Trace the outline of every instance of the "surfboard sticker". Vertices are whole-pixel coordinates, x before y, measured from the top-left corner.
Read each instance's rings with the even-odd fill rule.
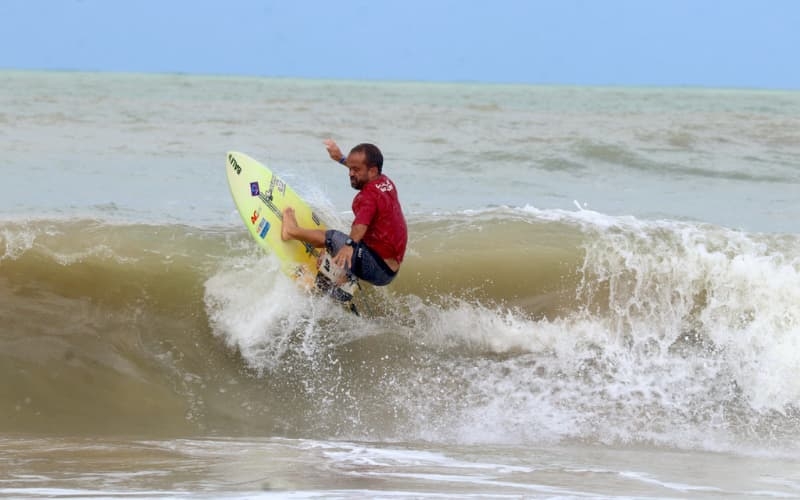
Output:
[[[357,281],[342,280],[341,275],[332,278],[329,274],[318,272],[326,253],[300,241],[282,241],[281,236],[283,210],[290,206],[294,208],[298,224],[304,227],[326,230],[325,224],[304,200],[284,181],[263,164],[243,153],[231,151],[227,153],[227,178],[231,194],[240,216],[254,239],[263,249],[276,255],[280,261],[282,271],[307,289],[315,288],[342,301],[350,301],[358,287]]]

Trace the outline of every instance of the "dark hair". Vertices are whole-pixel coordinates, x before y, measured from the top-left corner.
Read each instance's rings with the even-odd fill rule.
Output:
[[[365,160],[368,167],[377,167],[379,174],[382,174],[383,156],[379,148],[373,144],[367,143],[361,143],[351,149],[351,153],[363,153],[365,156]]]

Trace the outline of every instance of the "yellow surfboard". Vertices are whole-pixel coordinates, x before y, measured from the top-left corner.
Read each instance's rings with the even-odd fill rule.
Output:
[[[325,252],[299,241],[282,241],[281,236],[283,210],[290,206],[294,209],[298,223],[301,227],[325,230],[326,226],[307,203],[288,185],[263,164],[245,154],[237,152],[227,152],[227,177],[231,194],[243,221],[254,239],[261,247],[277,256],[285,273],[307,289],[318,289],[343,302],[349,302],[357,287],[357,281],[353,279],[342,283],[341,275],[331,268],[332,264]]]

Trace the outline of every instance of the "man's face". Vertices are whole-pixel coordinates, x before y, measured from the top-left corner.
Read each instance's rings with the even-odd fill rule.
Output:
[[[377,177],[377,167],[368,167],[366,163],[366,158],[364,152],[356,152],[349,155],[346,161],[349,171],[350,183],[353,188],[360,191],[367,183]]]

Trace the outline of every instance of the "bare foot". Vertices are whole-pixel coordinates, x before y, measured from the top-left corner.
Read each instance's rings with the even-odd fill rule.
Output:
[[[282,240],[286,241],[294,239],[293,233],[298,227],[298,225],[295,214],[295,210],[291,207],[284,208],[283,215],[281,235]]]

